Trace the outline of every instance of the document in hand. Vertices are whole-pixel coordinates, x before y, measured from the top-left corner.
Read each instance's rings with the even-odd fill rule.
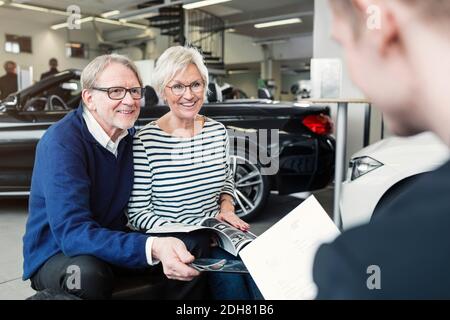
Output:
[[[339,234],[338,229],[314,196],[311,196],[278,222],[240,251],[240,256],[253,278],[265,299],[276,300],[295,300],[314,299],[317,293],[317,289],[313,281],[312,272],[315,254],[320,245],[334,240]]]

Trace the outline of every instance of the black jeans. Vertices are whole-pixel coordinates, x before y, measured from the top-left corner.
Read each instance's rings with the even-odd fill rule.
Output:
[[[83,299],[110,299],[113,293],[117,279],[127,277],[142,277],[142,281],[154,281],[156,272],[160,274],[160,281],[164,282],[161,290],[159,290],[157,299],[177,300],[181,299],[196,300],[204,299],[207,295],[207,285],[205,277],[202,275],[188,282],[167,279],[163,273],[161,264],[144,269],[131,269],[121,268],[110,264],[96,257],[88,255],[83,255],[71,257],[66,256],[62,253],[59,253],[47,260],[43,265],[31,278],[31,284],[33,289],[39,291],[46,289],[64,290],[64,291],[77,296]],[[163,236],[174,236],[180,239],[185,243],[188,250],[197,258],[209,255],[210,237],[208,233],[200,232],[181,233],[166,235]],[[78,272],[79,277],[76,278]]]

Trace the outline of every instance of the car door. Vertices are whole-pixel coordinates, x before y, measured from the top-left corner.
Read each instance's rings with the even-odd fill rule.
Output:
[[[27,194],[30,188],[32,171],[34,163],[36,146],[39,140],[47,129],[51,125],[66,115],[70,110],[44,111],[37,111],[31,109],[24,111],[10,111],[0,112],[0,196],[19,196]]]

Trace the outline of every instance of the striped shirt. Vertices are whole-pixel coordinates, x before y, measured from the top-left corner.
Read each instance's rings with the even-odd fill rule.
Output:
[[[234,183],[232,171],[229,165],[229,138],[224,125],[206,117],[204,125],[200,133],[191,138],[175,137],[160,129],[156,122],[148,123],[134,138],[133,148],[134,164],[134,184],[128,207],[128,216],[131,226],[138,230],[146,231],[152,228],[173,222],[191,224],[198,224],[203,218],[216,216],[219,212],[220,207],[218,201],[221,193],[226,193],[233,196],[234,190]]]

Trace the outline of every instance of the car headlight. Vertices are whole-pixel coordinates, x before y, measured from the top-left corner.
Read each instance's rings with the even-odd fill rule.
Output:
[[[367,157],[363,157],[352,159],[350,163],[351,175],[351,181],[355,180],[364,175],[384,165],[384,164],[370,157],[366,156]]]

